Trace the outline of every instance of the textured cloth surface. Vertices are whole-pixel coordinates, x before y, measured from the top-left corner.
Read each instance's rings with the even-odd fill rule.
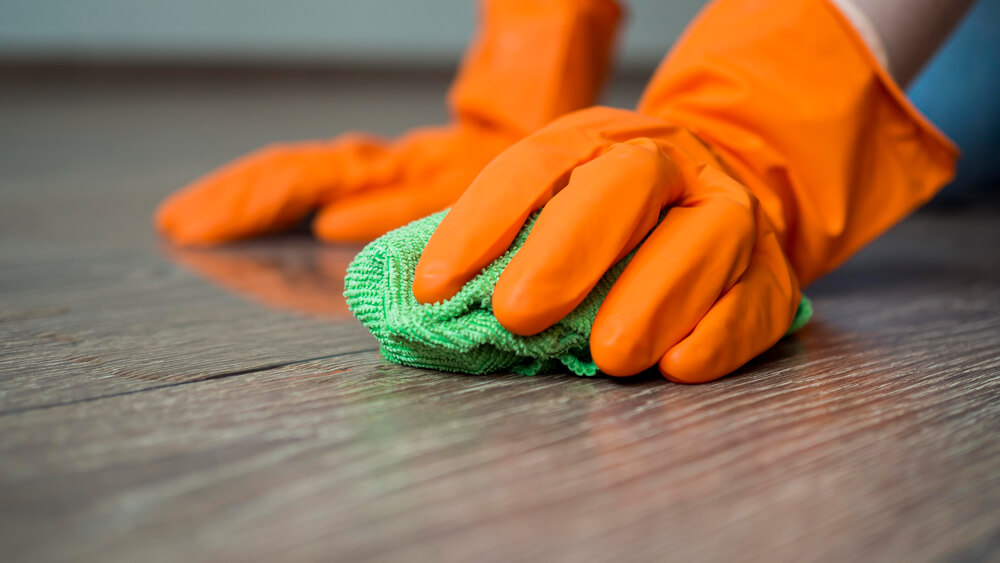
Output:
[[[348,268],[344,292],[349,308],[357,318],[378,340],[383,356],[390,361],[406,365],[474,374],[508,371],[529,375],[566,369],[578,375],[594,375],[599,371],[590,356],[588,342],[592,324],[600,305],[634,253],[628,255],[610,269],[579,306],[563,319],[545,331],[533,336],[518,336],[504,329],[493,315],[491,305],[492,291],[501,273],[527,238],[537,214],[528,220],[507,252],[491,264],[450,299],[436,304],[419,304],[413,295],[411,288],[417,263],[425,246],[446,212],[440,212],[388,233],[366,246]],[[811,303],[804,296],[789,333],[799,329],[807,323],[812,313]]]

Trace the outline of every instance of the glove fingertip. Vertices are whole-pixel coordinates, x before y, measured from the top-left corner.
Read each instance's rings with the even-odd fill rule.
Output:
[[[421,260],[418,264],[412,287],[413,294],[417,301],[423,304],[427,304],[439,302],[449,299],[457,293],[465,283],[457,279],[450,273],[455,269],[448,263],[437,262],[432,260],[426,261]]]
[[[593,360],[602,373],[615,377],[625,377],[634,375],[646,369],[636,362],[636,358],[643,355],[630,347],[623,347],[619,339],[607,334],[607,332],[600,330],[596,325],[590,336],[590,351]]]
[[[555,319],[551,324],[539,318],[538,310],[521,300],[508,293],[501,293],[499,283],[493,295],[492,303],[494,315],[503,327],[512,333],[523,336],[529,336],[539,333],[559,319]]]
[[[192,199],[192,194],[187,190],[182,190],[169,196],[159,204],[154,212],[154,227],[160,235],[175,244],[188,246],[216,244],[227,240],[226,234],[210,221],[206,221],[205,209],[210,209],[211,205],[199,200],[201,198]]]
[[[366,223],[363,219],[339,209],[328,212],[324,211],[317,215],[312,224],[312,230],[316,237],[322,241],[334,243],[347,242],[366,242],[378,237],[369,234],[370,228],[365,228]]]
[[[675,383],[688,384],[704,383],[716,380],[728,374],[730,370],[724,368],[720,369],[719,364],[726,361],[719,362],[715,359],[717,355],[708,346],[695,347],[683,342],[669,351],[661,360],[658,365],[661,373],[666,379]]]
[[[162,204],[155,210],[153,217],[153,227],[159,234],[167,238],[171,238],[174,223],[172,214],[170,212],[169,208]]]

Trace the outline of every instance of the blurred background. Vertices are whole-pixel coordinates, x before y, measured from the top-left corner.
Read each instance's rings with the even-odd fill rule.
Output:
[[[191,0],[160,1],[108,0],[0,0],[4,7],[0,25],[0,54],[15,59],[91,61],[268,64],[303,64],[432,68],[454,67],[475,25],[476,0]],[[624,0],[632,15],[620,59],[627,68],[650,70],[702,4],[703,0]]]
[[[0,67],[7,73],[43,69],[60,72],[114,69],[116,73],[165,68],[211,71],[296,69],[313,75],[334,71],[449,73],[455,66],[474,27],[476,0],[186,0],[137,2],[133,0],[0,0]],[[980,0],[944,50],[909,89],[916,104],[956,141],[965,151],[957,183],[941,198],[949,202],[997,194],[992,187],[1000,179],[993,155],[1000,146],[1000,16],[1000,0]],[[628,105],[656,64],[704,1],[700,0],[626,0],[630,20],[619,52],[618,81],[634,82],[610,102]]]

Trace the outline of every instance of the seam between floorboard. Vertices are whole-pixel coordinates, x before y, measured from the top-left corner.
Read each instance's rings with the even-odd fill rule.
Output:
[[[153,391],[196,383],[216,380],[266,371],[309,362],[372,352],[376,352],[379,348],[369,348],[355,351],[319,356],[305,359],[282,362],[227,372],[213,374],[199,378],[176,382],[162,384],[144,388],[72,400],[5,411],[0,412],[0,417],[22,414],[29,412],[77,404]]]

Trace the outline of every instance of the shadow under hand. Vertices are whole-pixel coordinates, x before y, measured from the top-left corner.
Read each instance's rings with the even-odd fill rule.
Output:
[[[305,236],[288,235],[214,248],[184,248],[168,245],[161,246],[162,253],[170,260],[221,288],[268,307],[323,319],[345,319],[351,316],[343,295],[346,270],[350,262],[361,249],[361,245],[325,245]]]

